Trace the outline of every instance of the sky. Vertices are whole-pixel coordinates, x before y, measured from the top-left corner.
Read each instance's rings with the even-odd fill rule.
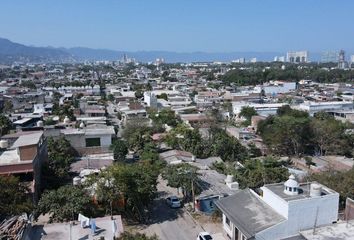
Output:
[[[1,0],[0,7],[0,37],[7,38],[15,42],[36,46],[71,47],[86,47],[129,51],[148,50],[162,50],[182,52],[193,52],[198,51],[211,52],[260,51],[264,52],[296,50],[322,51],[343,49],[354,52],[354,0],[348,0],[56,0]]]

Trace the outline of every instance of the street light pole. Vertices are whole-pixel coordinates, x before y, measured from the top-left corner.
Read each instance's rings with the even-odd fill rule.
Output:
[[[191,177],[191,185],[192,195],[193,207],[193,211],[195,211],[195,199],[194,186],[193,177]]]

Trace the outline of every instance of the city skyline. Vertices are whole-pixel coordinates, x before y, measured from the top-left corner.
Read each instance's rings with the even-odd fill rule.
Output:
[[[98,1],[69,1],[51,2],[43,1],[29,2],[19,0],[15,1],[4,1],[0,10],[0,22],[1,36],[10,40],[28,45],[62,47],[83,47],[129,51],[152,50],[183,52],[232,52],[236,51],[277,52],[285,52],[291,50],[308,50],[312,52],[318,52],[343,49],[349,52],[354,51],[351,41],[354,37],[354,33],[347,30],[354,19],[350,12],[354,5],[351,1],[341,1],[341,5],[333,1],[305,1],[287,2],[275,0],[265,2],[257,1],[213,1],[195,2],[180,1],[176,2],[152,1],[147,4],[140,4],[135,0],[127,2],[119,1],[107,1],[103,4]]]

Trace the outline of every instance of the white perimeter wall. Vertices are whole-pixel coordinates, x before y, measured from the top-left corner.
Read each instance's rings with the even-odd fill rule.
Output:
[[[279,239],[292,236],[297,235],[300,231],[313,228],[315,226],[329,225],[338,220],[338,213],[339,193],[322,196],[309,198],[291,201],[289,202],[288,213],[288,220],[265,230],[256,234],[256,239],[268,239],[272,240],[275,239]]]

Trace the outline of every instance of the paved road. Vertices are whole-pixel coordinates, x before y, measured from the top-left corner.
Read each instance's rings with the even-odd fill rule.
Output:
[[[149,235],[157,234],[160,240],[169,240],[173,239],[180,240],[187,240],[196,239],[199,232],[204,231],[201,226],[197,224],[189,214],[183,208],[177,209],[171,209],[165,202],[165,198],[168,196],[177,194],[175,190],[166,186],[164,181],[160,181],[158,185],[159,197],[155,200],[154,205],[153,212],[151,218],[152,223],[148,227],[143,230],[143,232]]]

